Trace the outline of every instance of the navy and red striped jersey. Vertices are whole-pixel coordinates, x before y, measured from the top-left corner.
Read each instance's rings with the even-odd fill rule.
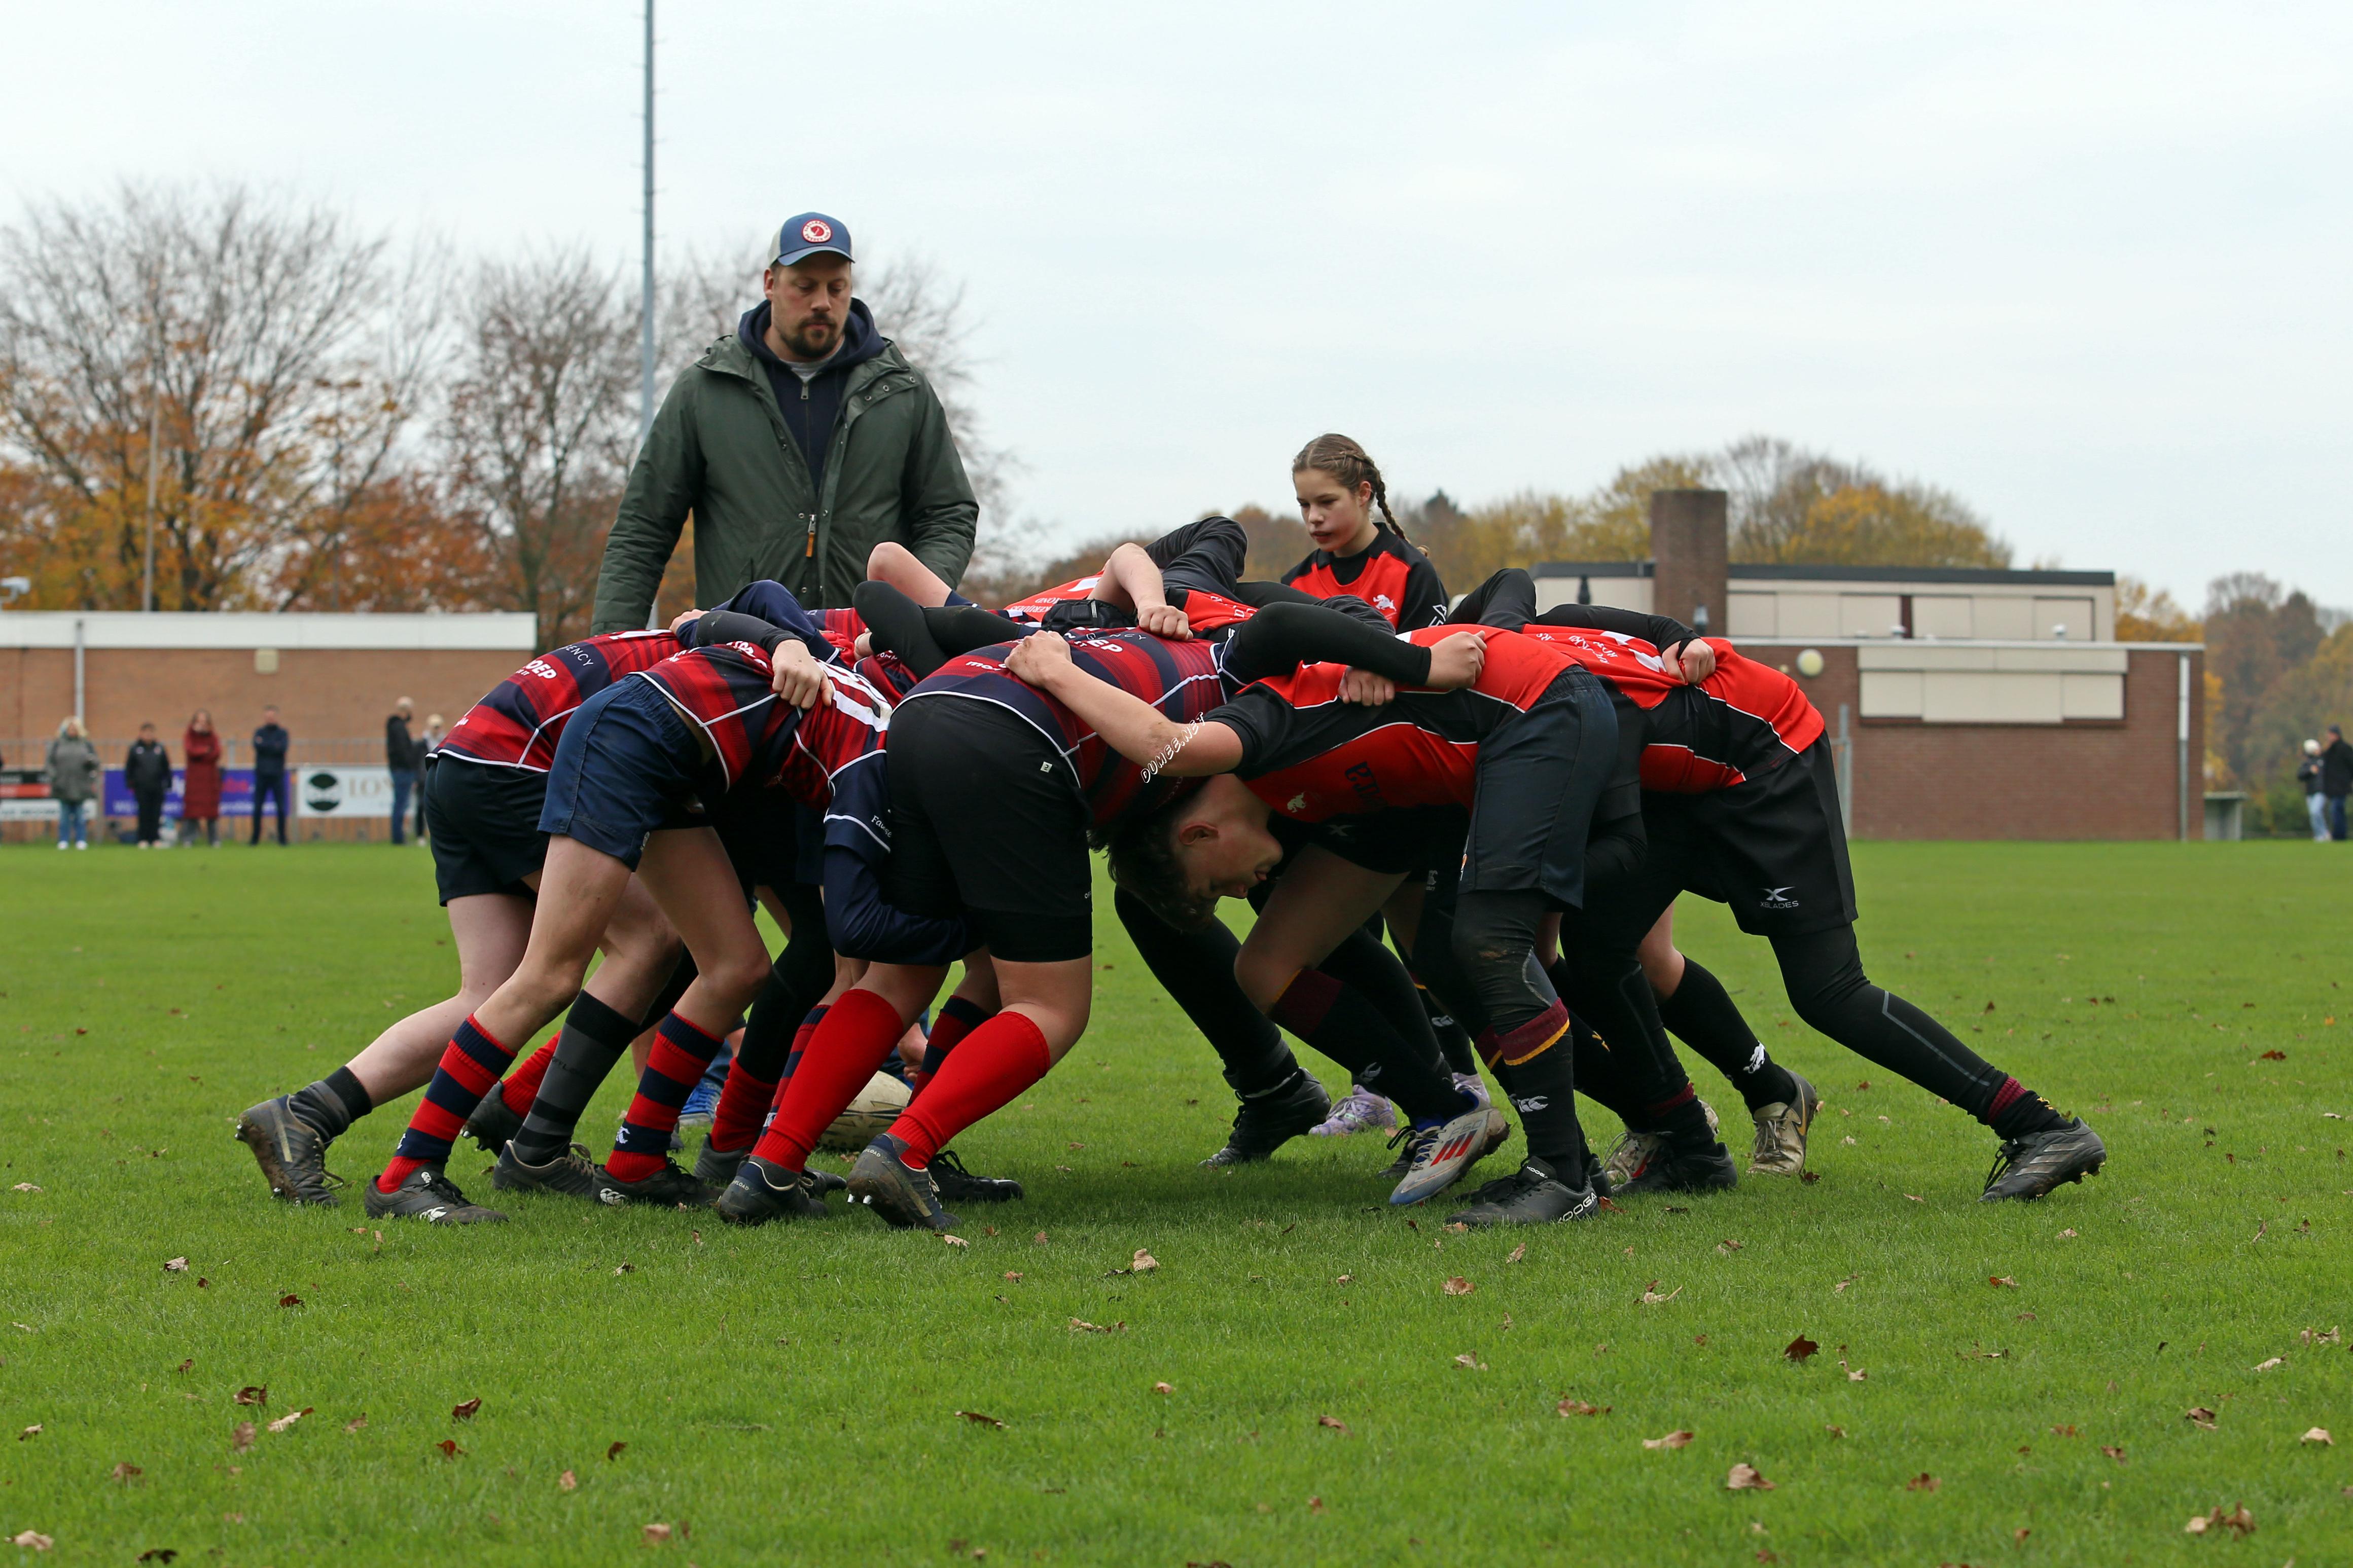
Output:
[[[803,804],[823,808],[832,803],[835,775],[854,764],[881,754],[891,704],[855,673],[831,665],[822,667],[831,688],[831,702],[803,710],[776,697],[771,688],[775,669],[770,654],[754,643],[727,642],[688,650],[637,674],[656,686],[707,736],[717,757],[723,788],[776,788]]]
[[[504,680],[453,725],[438,752],[470,760],[545,773],[550,766],[565,722],[584,700],[615,681],[679,654],[682,644],[668,630],[639,630],[593,637],[542,654]]]
[[[1409,631],[1443,622],[1449,601],[1442,581],[1426,555],[1397,533],[1382,528],[1370,545],[1355,556],[1338,557],[1319,549],[1287,572],[1282,580],[1288,585],[1323,599],[1348,594],[1370,603],[1395,627]]]
[[[1013,645],[1009,643],[972,652],[952,659],[910,692],[904,701],[954,699],[990,702],[1017,713],[1039,731],[1064,757],[1094,825],[1101,827],[1132,808],[1150,809],[1185,783],[1165,778],[1147,787],[1140,767],[1114,751],[1082,720],[1045,693],[1007,672],[1004,665]],[[1075,635],[1067,641],[1071,660],[1080,669],[1153,705],[1166,718],[1180,723],[1200,721],[1227,699],[1219,644],[1209,640],[1169,641],[1139,630]]]
[[[840,659],[846,664],[857,658],[855,648],[856,639],[867,630],[866,625],[855,608],[819,608],[811,613],[826,640],[832,645]]]
[[[1574,665],[1568,657],[1534,638],[1494,627],[1427,627],[1406,635],[1423,647],[1466,630],[1487,639],[1487,659],[1476,683],[1458,690],[1404,689],[1388,704],[1374,707],[1339,700],[1344,667],[1328,663],[1304,665],[1291,676],[1254,683],[1208,717],[1236,731],[1244,751],[1234,773],[1278,813],[1304,822],[1409,806],[1472,805],[1480,743],[1502,724],[1533,708]]]

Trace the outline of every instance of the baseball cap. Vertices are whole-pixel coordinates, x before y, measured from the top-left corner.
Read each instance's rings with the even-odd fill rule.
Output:
[[[773,265],[791,265],[814,254],[828,253],[839,255],[846,260],[854,260],[849,232],[839,220],[820,212],[807,212],[789,218],[780,226]]]

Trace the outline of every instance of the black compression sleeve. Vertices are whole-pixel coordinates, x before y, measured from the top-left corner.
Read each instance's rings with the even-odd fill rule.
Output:
[[[1334,662],[1364,668],[1405,685],[1422,685],[1430,677],[1430,650],[1400,639],[1384,626],[1380,632],[1319,605],[1276,604],[1268,607],[1241,626],[1229,644],[1224,666],[1229,674],[1245,682],[1287,674],[1305,662]]]
[[[790,634],[783,628],[757,616],[735,611],[714,609],[702,613],[693,627],[694,644],[701,647],[722,642],[749,642],[773,652]]]
[[[1697,631],[1670,617],[1642,614],[1609,606],[1570,604],[1557,606],[1532,618],[1544,625],[1614,632],[1641,638],[1665,652],[1698,637]]]
[[[1353,595],[1338,595],[1322,598],[1283,584],[1254,581],[1239,584],[1232,596],[1261,609],[1278,604],[1299,605],[1322,607],[1360,622],[1385,635],[1393,635],[1395,627],[1371,605]]]
[[[1535,617],[1535,591],[1532,577],[1524,569],[1507,568],[1498,571],[1458,604],[1448,619],[1449,624],[1482,625],[1515,631]]]
[[[852,593],[853,606],[866,624],[873,649],[896,654],[919,679],[927,677],[946,661],[946,656],[928,633],[923,607],[891,584],[871,580],[858,584]]]
[[[945,658],[954,658],[978,648],[1000,645],[1029,636],[1038,627],[971,605],[954,605],[923,609],[925,626]]]

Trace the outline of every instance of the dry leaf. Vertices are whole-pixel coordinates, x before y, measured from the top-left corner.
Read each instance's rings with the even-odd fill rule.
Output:
[[[431,1446],[441,1453],[445,1459],[452,1459],[464,1454],[466,1450],[459,1447],[454,1439],[444,1439]]]
[[[152,1548],[142,1552],[136,1561],[140,1563],[158,1562],[168,1565],[174,1562],[179,1553],[175,1549],[164,1548]]]
[[[1808,1169],[1800,1172],[1800,1180],[1802,1184],[1811,1185],[1820,1181],[1820,1172],[1811,1169]]]
[[[1157,1269],[1159,1266],[1158,1260],[1147,1250],[1139,1248],[1134,1251],[1131,1267],[1132,1272],[1138,1274],[1147,1273]]]
[[[615,1441],[609,1446],[605,1457],[607,1462],[613,1461],[629,1445],[625,1441]]]
[[[1664,1449],[1669,1450],[1679,1449],[1689,1445],[1693,1441],[1694,1434],[1689,1430],[1679,1429],[1655,1439],[1643,1439],[1643,1447],[1647,1449],[1654,1450]]]
[[[1842,1369],[1846,1370],[1847,1380],[1852,1382],[1864,1381],[1867,1375],[1866,1370],[1859,1368],[1850,1368],[1847,1361],[1841,1358],[1839,1363]]]
[[[2053,1426],[2050,1427],[2051,1434],[2056,1436],[2072,1437],[2079,1435],[2077,1427],[2072,1424],[2063,1426]]]
[[[2200,1406],[2192,1408],[2185,1412],[2185,1418],[2200,1428],[2210,1430],[2216,1429],[2216,1414],[2211,1408]]]
[[[1833,1294],[1841,1294],[1851,1286],[1860,1280],[1860,1273],[1844,1278],[1833,1286]]]
[[[1847,1435],[1845,1430],[1842,1426],[1835,1425],[1826,1425],[1825,1431],[1834,1438],[1844,1438]]]
[[[1775,1489],[1775,1484],[1765,1479],[1753,1466],[1744,1462],[1734,1464],[1730,1468],[1725,1485],[1728,1490],[1753,1489],[1767,1490]]]
[[[2327,1429],[2315,1426],[2301,1436],[2300,1442],[2306,1445],[2333,1446],[2333,1436]]]
[[[367,1420],[364,1414],[347,1422],[343,1429],[347,1434],[355,1433],[367,1426]]]
[[[1002,1420],[975,1411],[957,1410],[955,1414],[971,1423],[984,1425],[998,1429],[1004,1429],[1006,1424]]]
[[[268,1402],[268,1391],[266,1385],[247,1385],[237,1391],[233,1397],[234,1403],[243,1405],[265,1405]]]
[[[1474,1291],[1476,1288],[1474,1284],[1463,1277],[1449,1277],[1443,1283],[1442,1290],[1445,1295],[1452,1297],[1467,1296]]]
[[[110,1472],[110,1478],[119,1482],[128,1482],[140,1477],[144,1473],[142,1468],[125,1461],[121,1461],[116,1464]]]
[[[1719,1241],[1716,1248],[1720,1253],[1729,1254],[1743,1249],[1744,1244],[1734,1238],[1725,1238]]]
[[[576,1489],[578,1484],[575,1472],[568,1468],[560,1475],[557,1483],[561,1490],[569,1492]]]
[[[1479,1362],[1474,1354],[1466,1353],[1454,1356],[1452,1364],[1459,1368],[1478,1371],[1487,1371],[1485,1363]]]
[[[2126,1450],[2120,1447],[2102,1445],[2099,1449],[2103,1454],[2110,1458],[2121,1466],[2127,1462]]]
[[[649,1543],[659,1543],[668,1542],[673,1534],[672,1528],[667,1523],[656,1522],[648,1524],[643,1527],[644,1539]]]
[[[2256,1372],[2267,1372],[2284,1364],[2284,1357],[2274,1357],[2266,1360],[2252,1369]]]
[[[1653,1279],[1645,1289],[1640,1299],[1641,1305],[1662,1304],[1672,1300],[1680,1293],[1683,1287],[1678,1287],[1673,1290],[1661,1295],[1657,1290],[1658,1280]]]
[[[185,1257],[177,1257],[165,1261],[163,1266],[164,1270],[172,1272],[186,1272],[189,1266]]]
[[[43,1552],[49,1551],[55,1543],[52,1537],[29,1529],[9,1538],[10,1543],[17,1547]]]
[[[2075,1238],[2079,1233],[2073,1227],[2062,1229],[2059,1234],[2062,1238]]]
[[[1101,1325],[1074,1317],[1068,1320],[1071,1331],[1105,1333],[1124,1331],[1126,1326],[1124,1320],[1110,1325]]]
[[[267,1430],[273,1434],[284,1432],[312,1411],[313,1407],[302,1407],[269,1423]]]
[[[282,1308],[297,1308],[302,1305],[302,1300],[297,1295],[290,1293],[281,1297],[279,1300],[278,1305]]]
[[[2006,1276],[1989,1277],[1988,1281],[1990,1286],[2000,1288],[2016,1288],[2017,1282],[2014,1278]]]
[[[470,1420],[480,1408],[481,1401],[478,1396],[462,1402],[453,1406],[450,1414],[453,1420]]]
[[[1173,1385],[1166,1382],[1155,1382],[1152,1386],[1152,1392],[1164,1395],[1173,1394]]]
[[[2242,1539],[2256,1531],[2253,1515],[2240,1503],[2232,1514],[2227,1515],[2217,1506],[2205,1515],[2192,1517],[2185,1526],[2185,1531],[2196,1535],[2203,1535],[2214,1525],[2221,1525]]]
[[[1901,1194],[1909,1201],[1919,1203],[1925,1203],[1925,1196],[1905,1194]]]
[[[635,1267],[633,1263],[624,1262],[616,1267],[613,1271],[616,1276],[629,1274],[635,1272]]]
[[[1003,1278],[1009,1282],[1018,1282],[1026,1278],[1022,1272],[1014,1270],[1005,1271]]]
[[[28,1182],[21,1182],[14,1184],[12,1191],[37,1194],[45,1190],[38,1185]]]
[[[1556,1408],[1557,1415],[1564,1416],[1593,1416],[1608,1413],[1612,1406],[1599,1406],[1579,1399],[1565,1396],[1560,1399]]]
[[[2273,1048],[2263,1052],[2259,1059],[2269,1060],[2286,1060],[2286,1054],[2283,1051],[2276,1048]]]
[[[37,1423],[26,1426],[20,1430],[18,1436],[18,1441],[23,1442],[41,1434],[44,1429],[42,1425]]]
[[[1784,1357],[1795,1363],[1802,1363],[1820,1351],[1820,1344],[1800,1332],[1783,1351]]]
[[[231,1452],[242,1452],[251,1447],[255,1440],[256,1427],[252,1421],[245,1421],[237,1424],[232,1431]]]
[[[1048,1233],[1042,1230],[1034,1234],[1033,1244],[1042,1246],[1048,1244]]]
[[[940,1238],[944,1244],[955,1247],[966,1247],[970,1245],[966,1239],[950,1233],[940,1233]]]
[[[1940,1489],[1941,1482],[1930,1473],[1923,1472],[1906,1483],[1906,1489],[1915,1491],[1935,1492]]]

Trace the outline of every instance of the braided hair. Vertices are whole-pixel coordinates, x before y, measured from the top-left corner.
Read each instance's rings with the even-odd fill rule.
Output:
[[[1358,442],[1343,435],[1328,432],[1307,444],[1293,458],[1293,472],[1314,470],[1329,473],[1353,492],[1357,485],[1369,482],[1380,517],[1379,525],[1404,540],[1407,536],[1389,506],[1384,479],[1376,463]]]

